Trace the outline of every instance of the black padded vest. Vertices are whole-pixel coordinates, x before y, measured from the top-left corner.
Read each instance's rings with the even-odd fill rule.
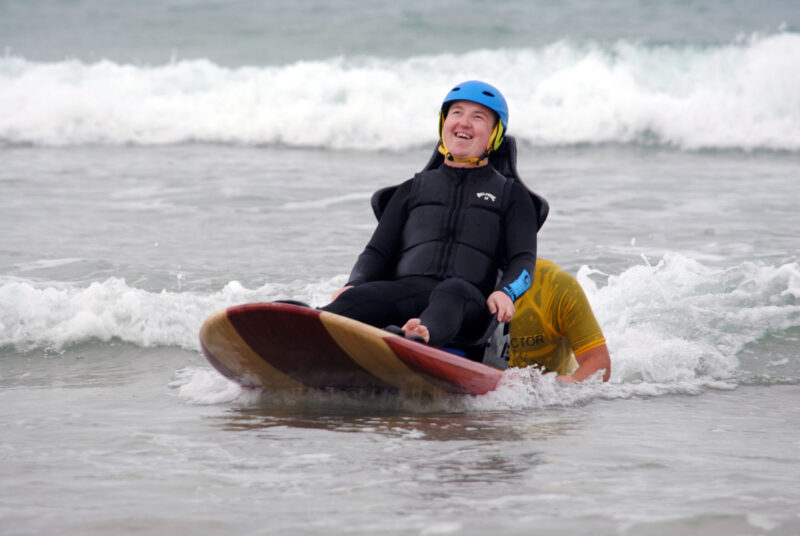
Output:
[[[415,176],[408,202],[408,218],[403,232],[401,253],[396,268],[396,277],[422,275],[441,279],[459,277],[475,284],[486,296],[494,289],[499,268],[504,268],[496,261],[503,258],[504,231],[503,218],[508,206],[512,182],[490,166],[474,169],[455,168],[443,166],[436,169],[421,172]]]

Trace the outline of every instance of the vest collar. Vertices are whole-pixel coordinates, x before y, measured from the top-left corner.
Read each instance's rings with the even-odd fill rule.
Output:
[[[444,162],[438,167],[446,176],[459,179],[468,178],[478,178],[487,177],[493,175],[497,172],[491,164],[484,166],[473,168],[465,168],[448,166]]]

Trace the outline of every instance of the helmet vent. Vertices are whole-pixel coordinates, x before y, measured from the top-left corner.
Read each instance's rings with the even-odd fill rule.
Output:
[[[484,90],[485,91],[482,91],[483,94],[488,96],[490,97],[494,97],[496,96],[492,93]]]

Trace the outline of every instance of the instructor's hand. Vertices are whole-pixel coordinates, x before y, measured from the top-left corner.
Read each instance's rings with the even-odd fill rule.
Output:
[[[491,314],[497,314],[498,321],[503,322],[509,322],[513,316],[515,309],[514,303],[508,295],[508,294],[503,291],[495,291],[487,298],[487,305]]]

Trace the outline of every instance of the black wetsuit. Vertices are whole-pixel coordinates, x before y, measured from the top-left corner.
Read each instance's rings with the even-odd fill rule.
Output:
[[[461,333],[468,333],[484,324],[489,314],[485,299],[495,290],[504,290],[514,300],[529,287],[535,267],[536,251],[537,214],[528,191],[520,182],[501,176],[491,165],[478,168],[456,168],[443,165],[438,168],[422,172],[399,186],[389,202],[371,239],[354,266],[348,284],[355,286],[323,309],[381,327],[393,324],[402,325],[410,318],[419,317],[430,333],[430,345],[442,346]],[[498,283],[499,270],[504,272]]]

